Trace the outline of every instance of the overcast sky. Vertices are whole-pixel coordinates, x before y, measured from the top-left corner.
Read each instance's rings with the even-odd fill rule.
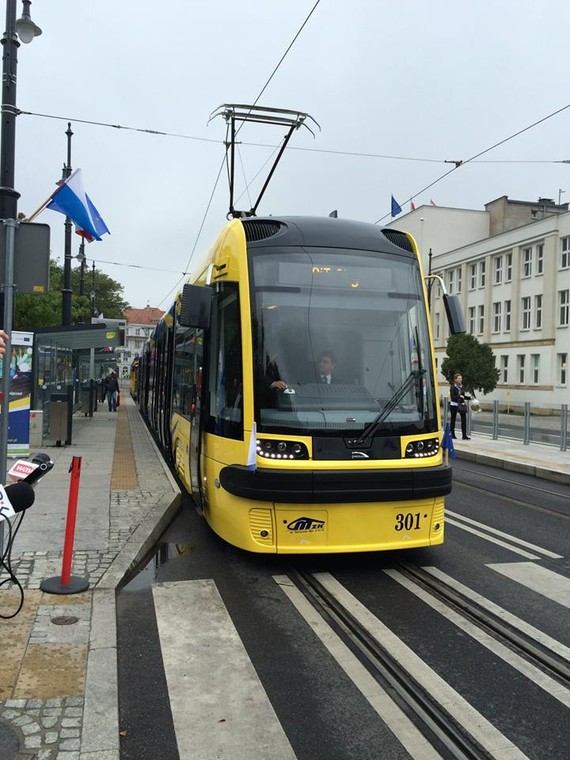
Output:
[[[570,5],[566,0],[481,0],[472,4],[450,0],[321,0],[259,100],[259,105],[305,111],[321,125],[314,138],[305,128],[295,133],[257,213],[325,215],[338,208],[339,216],[372,222],[390,220],[390,195],[409,211],[408,197],[415,196],[415,203],[478,209],[499,196],[532,201],[541,196],[570,201],[570,164],[556,163],[570,158],[570,107],[461,168],[420,192],[454,166],[444,161],[464,161],[570,104],[568,81],[568,37]],[[224,155],[225,121],[219,117],[208,123],[209,115],[224,103],[253,103],[315,5],[315,0],[212,0],[208,3],[191,0],[32,0],[31,15],[43,34],[19,49],[17,104],[26,114],[17,118],[15,187],[21,194],[19,210],[30,215],[51,192],[66,160],[68,119],[72,122],[72,167],[81,168],[86,190],[112,233],[85,247],[89,262],[124,285],[124,297],[133,307],[158,306],[167,310],[185,272],[195,270],[226,220],[230,195],[225,171],[214,188]],[[240,134],[238,197],[274,151],[247,143],[280,144],[284,128],[245,125]],[[52,256],[63,263],[63,215],[45,210],[36,221],[50,224]],[[265,177],[261,172],[235,206],[249,209]],[[153,135],[141,130],[159,130],[167,135]],[[120,130],[95,123],[134,128]],[[74,255],[81,239],[74,235]]]

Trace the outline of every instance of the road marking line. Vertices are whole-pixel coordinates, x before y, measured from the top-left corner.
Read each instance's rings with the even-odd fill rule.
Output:
[[[401,665],[405,665],[406,670],[419,682],[423,689],[433,696],[461,726],[467,727],[471,736],[489,752],[495,760],[528,760],[528,758],[491,723],[430,667],[410,648],[337,581],[334,577],[327,573],[319,573],[314,576],[382,645]],[[383,570],[390,575],[391,571]]]
[[[524,634],[532,638],[540,644],[550,649],[558,655],[570,661],[570,648],[514,615],[461,583],[435,567],[426,566],[424,570],[445,583],[492,613]],[[538,566],[529,562],[534,569]],[[494,566],[486,565],[495,570]]]
[[[274,576],[275,581],[315,633],[321,642],[367,700],[386,725],[410,755],[418,760],[440,760],[441,757],[401,709],[387,694],[361,663],[288,577],[284,576]]]
[[[161,648],[179,754],[185,760],[213,758],[271,760],[297,760],[295,755],[228,613],[213,580],[206,579],[152,585],[152,589],[161,644]]]
[[[519,538],[503,532],[497,529],[450,510],[446,509],[446,514],[451,516],[464,522],[481,528],[489,533],[503,537],[514,543],[532,550],[549,558],[556,559],[560,559],[564,556],[555,553]]]
[[[488,567],[528,588],[565,607],[570,608],[570,579],[533,563],[517,562],[519,563],[505,563],[487,564]]]
[[[489,634],[471,622],[407,578],[398,571],[385,569],[384,572],[410,591],[440,614],[466,633],[479,643],[530,680],[564,705],[570,709],[570,691],[555,680],[499,642]]]
[[[449,517],[447,512],[445,520],[446,524],[452,525],[472,534],[482,538],[487,541],[499,546],[527,559],[540,560],[539,556],[518,548],[506,542],[491,536],[481,531],[461,523]]]

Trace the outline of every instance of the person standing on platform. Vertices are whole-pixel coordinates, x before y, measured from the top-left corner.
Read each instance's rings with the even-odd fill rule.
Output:
[[[460,416],[462,435],[463,440],[471,440],[467,434],[466,424],[467,410],[467,400],[471,397],[465,391],[462,384],[463,380],[461,373],[454,374],[454,381],[450,389],[450,426],[452,438],[456,439],[455,430],[456,419],[458,412]]]

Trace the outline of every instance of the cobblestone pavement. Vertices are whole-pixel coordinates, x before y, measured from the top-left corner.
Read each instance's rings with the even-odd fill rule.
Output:
[[[116,684],[116,648],[114,591],[127,572],[154,542],[178,504],[179,494],[141,420],[130,397],[115,416],[104,412],[90,420],[78,419],[74,451],[48,450],[61,472],[72,454],[83,453],[86,480],[79,490],[78,526],[83,511],[87,535],[73,552],[72,576],[89,581],[89,589],[81,593],[60,595],[45,593],[39,587],[45,579],[62,576],[63,532],[57,536],[58,547],[47,529],[44,537],[40,528],[44,521],[36,517],[21,526],[24,550],[17,553],[18,535],[15,542],[11,566],[24,594],[22,610],[12,618],[20,603],[21,593],[14,584],[0,586],[0,614],[9,619],[0,619],[4,653],[0,661],[0,760],[119,760],[118,694]],[[67,504],[67,477],[61,477],[61,487],[56,483],[47,506],[43,505],[46,525],[61,519],[56,502]],[[43,545],[39,551],[28,548],[34,540]]]

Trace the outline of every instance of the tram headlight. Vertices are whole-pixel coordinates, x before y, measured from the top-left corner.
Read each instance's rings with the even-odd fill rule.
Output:
[[[405,458],[419,458],[435,456],[438,452],[440,447],[439,439],[435,438],[428,439],[418,440],[408,442],[405,449]]]
[[[259,439],[258,437],[256,446],[258,455],[264,458],[284,460],[305,460],[309,458],[308,451],[306,445],[300,442],[269,439]]]

